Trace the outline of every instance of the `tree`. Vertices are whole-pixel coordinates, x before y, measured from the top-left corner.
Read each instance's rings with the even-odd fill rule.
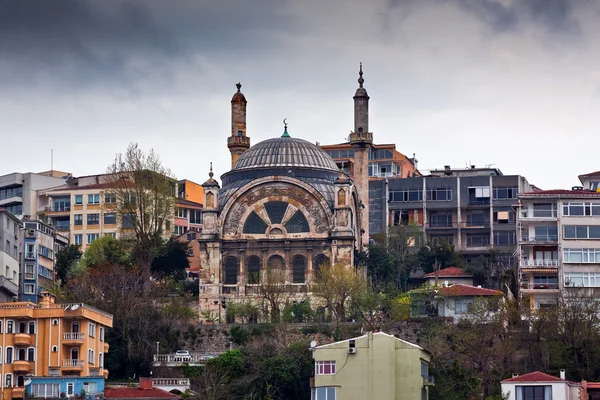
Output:
[[[338,322],[346,322],[348,318],[348,309],[351,299],[364,293],[367,286],[366,279],[358,273],[353,268],[341,263],[330,265],[322,265],[320,269],[321,277],[313,286],[312,290],[316,297],[321,299],[326,307]]]
[[[169,240],[163,243],[160,247],[157,255],[152,262],[152,272],[156,274],[175,277],[179,279],[184,279],[185,269],[189,267],[188,251],[189,247],[189,242],[181,242],[174,238],[170,238]]]
[[[128,243],[123,240],[113,238],[112,236],[105,236],[97,239],[89,245],[81,259],[80,264],[85,267],[90,267],[108,264],[116,264],[124,266],[130,266],[131,263]]]
[[[278,269],[267,268],[264,272],[257,287],[257,297],[266,302],[265,306],[265,315],[270,315],[271,322],[279,322],[281,317],[281,307],[289,296],[289,289],[287,284],[286,286],[286,278],[285,271]]]
[[[460,253],[456,252],[454,246],[444,242],[438,242],[436,243],[428,243],[419,249],[418,256],[420,267],[425,273],[433,272],[435,263],[439,263],[440,270],[452,266],[463,267],[465,263]]]
[[[169,230],[174,215],[176,182],[171,171],[162,164],[158,155],[152,150],[147,154],[142,151],[137,144],[131,143],[124,154],[117,154],[114,161],[108,168],[110,189],[105,194],[111,198],[110,209],[114,210],[121,224],[122,236],[132,239],[135,244],[133,253],[136,264],[142,268],[145,278],[149,279],[152,262],[159,252],[165,232]]]
[[[82,253],[78,245],[71,244],[67,246],[60,249],[56,254],[56,260],[55,271],[56,271],[58,280],[63,283],[66,283],[70,272],[79,261],[81,259]]]

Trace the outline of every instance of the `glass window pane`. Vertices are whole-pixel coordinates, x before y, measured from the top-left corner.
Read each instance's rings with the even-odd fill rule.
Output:
[[[575,226],[564,226],[564,238],[567,239],[571,239],[575,238]]]
[[[600,239],[600,226],[589,226],[589,238],[592,239]]]
[[[335,400],[335,397],[336,393],[335,388],[327,388],[327,400]]]
[[[576,226],[576,238],[580,239],[584,239],[588,238],[588,227],[586,226]]]

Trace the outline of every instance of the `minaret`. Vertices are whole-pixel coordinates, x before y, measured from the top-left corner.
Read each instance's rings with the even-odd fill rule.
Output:
[[[241,83],[236,83],[237,91],[233,96],[231,102],[231,113],[232,117],[231,128],[231,135],[228,139],[227,143],[231,154],[231,166],[233,167],[242,153],[249,149],[250,145],[250,138],[246,136],[246,108],[247,102],[245,97],[241,92]]]
[[[368,109],[369,97],[366,90],[363,86],[364,81],[363,77],[362,62],[360,65],[358,82],[359,86],[354,96],[354,131],[350,133],[350,142],[354,151],[354,181],[359,197],[361,203],[360,210],[357,210],[360,214],[361,243],[363,247],[368,246],[369,240],[369,154],[373,139],[373,135],[368,129]]]

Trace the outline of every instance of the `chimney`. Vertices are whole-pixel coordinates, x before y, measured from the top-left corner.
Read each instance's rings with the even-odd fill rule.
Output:
[[[560,377],[562,380],[566,380],[566,373],[565,369],[561,369],[560,372]]]
[[[153,387],[152,378],[148,377],[140,377],[139,380],[139,388],[143,390],[151,390]]]
[[[445,165],[444,168],[446,170],[450,170],[451,169],[449,165]]]
[[[55,296],[49,292],[43,292],[41,293],[42,299],[42,303],[41,301],[42,308],[50,308],[51,305],[55,304]]]

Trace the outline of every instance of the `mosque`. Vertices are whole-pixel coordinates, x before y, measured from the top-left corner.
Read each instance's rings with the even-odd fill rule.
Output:
[[[267,270],[281,270],[285,281],[284,286],[292,297],[300,298],[310,294],[310,286],[322,265],[340,263],[353,267],[355,263],[355,254],[369,243],[368,157],[373,138],[368,128],[368,111],[369,97],[365,88],[361,64],[358,81],[359,85],[354,96],[354,128],[349,138],[354,154],[355,169],[353,179],[341,172],[332,158],[317,145],[289,134],[286,125],[282,136],[265,140],[252,146],[246,130],[246,112],[247,102],[239,83],[231,101],[231,136],[226,140],[231,154],[231,170],[221,176],[222,188],[213,177],[212,167],[207,181],[202,185],[204,189],[203,228],[198,237],[200,256],[200,315],[224,318],[224,309],[228,303],[256,298],[262,277]]]

